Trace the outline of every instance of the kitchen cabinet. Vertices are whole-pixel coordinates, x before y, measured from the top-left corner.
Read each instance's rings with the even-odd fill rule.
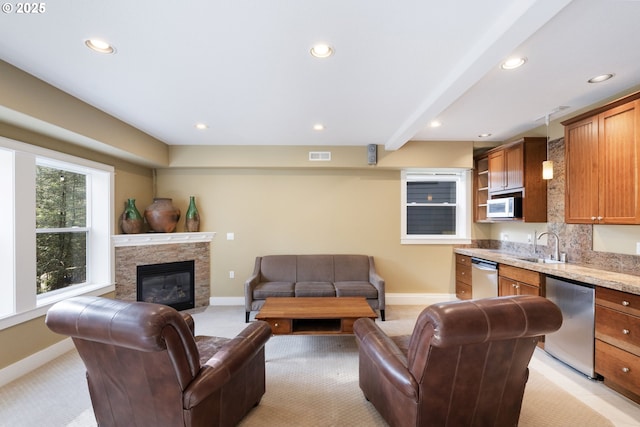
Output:
[[[499,289],[499,296],[516,295],[544,295],[544,276],[537,272],[530,270],[502,264],[499,264],[499,275],[498,279]]]
[[[631,399],[640,403],[640,296],[606,288],[597,287],[595,293],[596,297],[595,304],[595,369],[597,373],[603,376],[605,385],[610,387]]]
[[[638,171],[640,167],[640,102],[638,93],[562,123],[565,127],[565,223],[640,224],[640,186],[638,182]]]
[[[542,178],[542,163],[546,158],[546,138],[532,137],[526,137],[519,140],[499,146],[476,158],[475,190],[475,218],[477,222],[488,221],[486,214],[486,200],[503,197],[522,197],[522,217],[514,220],[529,222],[547,222],[547,183]],[[505,219],[497,220],[492,221],[504,221]]]
[[[456,294],[457,298],[462,300],[471,299],[472,297],[471,257],[459,254],[455,254],[456,260]]]
[[[475,159],[474,180],[474,220],[478,222],[487,221],[487,201],[489,197],[488,190],[489,190],[488,183],[489,172],[488,167],[488,156],[481,156]]]

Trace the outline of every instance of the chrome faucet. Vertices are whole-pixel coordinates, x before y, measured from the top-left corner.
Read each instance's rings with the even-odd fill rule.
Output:
[[[555,260],[559,260],[559,239],[558,235],[554,232],[550,231],[546,232],[544,232],[537,236],[538,241],[543,235],[552,235],[555,237],[555,241],[554,252],[551,259]]]

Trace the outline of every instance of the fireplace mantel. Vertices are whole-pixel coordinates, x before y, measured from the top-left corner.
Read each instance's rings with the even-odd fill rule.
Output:
[[[215,236],[217,232],[185,232],[181,233],[155,233],[133,234],[127,234],[113,235],[112,240],[114,247],[137,246],[149,245],[172,244],[206,242],[211,242]]]

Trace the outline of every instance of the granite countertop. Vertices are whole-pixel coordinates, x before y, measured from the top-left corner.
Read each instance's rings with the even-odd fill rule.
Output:
[[[569,279],[602,287],[640,295],[640,276],[637,276],[588,267],[588,266],[569,263],[555,264],[538,263],[529,261],[522,260],[523,256],[510,254],[503,251],[498,250],[471,248],[456,248],[454,251],[459,254],[476,257],[504,264],[522,268],[562,278]]]

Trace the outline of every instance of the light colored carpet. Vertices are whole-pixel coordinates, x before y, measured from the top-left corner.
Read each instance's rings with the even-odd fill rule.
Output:
[[[295,426],[382,426],[386,425],[370,403],[365,400],[358,386],[358,367],[357,347],[353,336],[273,336],[266,345],[266,359],[267,391],[261,402],[241,423],[242,427]],[[82,362],[75,351],[71,351],[43,367],[0,389],[0,425],[16,427],[38,426],[51,427],[67,426],[72,427],[96,426],[86,386]],[[532,368],[525,395],[520,423],[524,427],[555,426],[612,426],[608,420],[556,386]],[[242,307],[210,307],[204,311],[195,313],[196,334],[232,337],[245,327]],[[388,334],[399,334],[410,332],[420,307],[395,307],[387,312],[387,322],[378,322]]]

